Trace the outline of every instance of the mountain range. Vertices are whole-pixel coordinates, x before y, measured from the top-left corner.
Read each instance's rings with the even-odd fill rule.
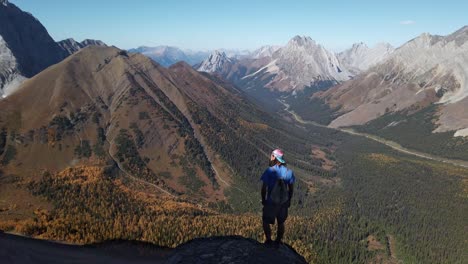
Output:
[[[301,91],[308,87],[312,87],[325,82],[330,86],[349,80],[354,76],[383,60],[394,50],[389,44],[380,44],[373,48],[369,48],[362,43],[356,44],[350,49],[338,54],[328,50],[309,37],[303,36],[295,36],[284,47],[270,46],[261,47],[250,55],[239,59],[232,59],[222,53],[212,54],[200,64],[195,66],[198,70],[215,73],[237,84],[245,90],[254,89],[258,87],[264,87],[274,91],[290,93],[296,91]],[[207,65],[217,65],[208,69],[207,69]]]
[[[148,57],[162,65],[162,66],[167,67],[181,61],[184,61],[189,64],[192,65],[199,63],[203,60],[208,56],[209,52],[201,51],[182,50],[182,49],[175,47],[168,46],[164,46],[150,47],[143,46],[133,49],[129,49],[129,53],[130,52],[140,53]]]
[[[87,39],[86,39],[81,42],[78,42],[72,38],[68,38],[57,43],[67,54],[68,55],[70,55],[88,46],[108,46],[103,42],[99,40]]]
[[[468,27],[466,26],[449,35],[445,36],[432,35],[425,33],[406,43],[391,53],[385,61],[372,67],[352,80],[337,86],[323,93],[320,97],[325,99],[332,108],[339,108],[340,116],[331,122],[330,126],[335,127],[339,126],[362,125],[389,112],[396,112],[414,108],[423,108],[433,104],[438,106],[436,114],[435,128],[434,132],[452,131],[456,130],[458,135],[464,135],[464,129],[468,127],[466,111],[468,89],[467,85],[468,51]]]
[[[183,61],[193,66],[199,65],[203,63],[207,64],[210,56],[217,53],[222,54],[224,53],[226,57],[233,60],[237,60],[247,58],[255,58],[255,59],[269,56],[280,47],[276,46],[271,46],[267,45],[253,51],[245,50],[225,49],[221,49],[210,51],[198,51],[187,49],[183,49],[172,46],[161,46],[151,47],[143,46],[127,50],[130,52],[140,53],[151,58],[152,59],[163,66],[168,67],[178,62]]]

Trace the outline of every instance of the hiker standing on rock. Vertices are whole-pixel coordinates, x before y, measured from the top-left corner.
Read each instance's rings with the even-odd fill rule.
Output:
[[[283,158],[283,151],[279,149],[275,149],[271,154],[270,159],[270,167],[265,171],[261,177],[261,181],[263,182],[261,193],[263,208],[263,214],[262,218],[263,222],[263,227],[266,239],[264,243],[268,244],[272,243],[271,234],[271,229],[270,225],[274,224],[276,219],[278,225],[277,230],[277,236],[275,240],[276,243],[281,243],[285,230],[285,221],[288,215],[288,209],[291,203],[291,199],[293,194],[293,184],[295,181],[294,172],[286,167],[286,163]]]

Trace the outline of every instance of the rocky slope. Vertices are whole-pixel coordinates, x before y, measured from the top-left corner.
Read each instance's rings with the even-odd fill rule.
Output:
[[[236,61],[236,60],[228,57],[225,52],[216,50],[212,53],[203,61],[198,65],[194,67],[198,70],[198,71],[212,73],[229,72],[231,68]]]
[[[340,109],[341,115],[330,123],[332,127],[355,125],[360,125],[379,117],[388,112],[395,112],[413,108],[423,108],[433,103],[439,104],[436,119],[436,132],[455,130],[462,134],[468,126],[468,114],[464,110],[468,101],[468,71],[468,25],[447,36],[438,36],[425,33],[401,46],[390,55],[386,61],[373,67],[356,78],[323,93],[320,97],[326,100],[331,107]]]
[[[288,263],[306,263],[304,259],[289,246],[283,245],[277,248],[267,247],[253,240],[240,237],[220,237],[197,239],[188,242],[173,249],[158,247],[148,243],[127,241],[111,241],[93,245],[84,246],[68,245],[5,234],[0,232],[0,257],[5,264],[21,263],[25,264],[32,263],[130,263],[165,263],[169,264],[202,263],[269,263],[273,264]]]
[[[99,40],[87,39],[86,39],[81,42],[78,42],[72,38],[69,38],[64,40],[57,42],[60,47],[62,48],[67,55],[70,55],[88,46],[108,46],[103,42]]]
[[[390,44],[386,43],[379,43],[371,48],[362,42],[354,44],[350,49],[348,49],[342,52],[337,55],[342,65],[350,71],[354,76],[385,60],[395,50]]]
[[[62,60],[65,56],[61,49],[50,36],[47,31],[38,20],[28,13],[21,10],[7,0],[0,0],[0,7],[0,44],[0,95],[4,96],[10,94],[18,85],[22,80],[33,76],[47,67]]]
[[[347,69],[343,67],[334,53],[329,51],[317,43],[309,37],[296,36],[288,42],[288,44],[274,52],[267,64],[262,67],[255,72],[243,77],[244,87],[248,88],[257,86],[261,82],[265,83],[263,86],[269,89],[284,92],[292,92],[296,90],[301,90],[308,86],[312,86],[321,81],[329,81],[337,83],[348,80],[352,74]]]
[[[254,50],[250,55],[249,53],[249,58],[256,59],[257,59],[265,57],[271,57],[273,54],[275,52],[282,47],[278,46],[274,46],[266,45]]]

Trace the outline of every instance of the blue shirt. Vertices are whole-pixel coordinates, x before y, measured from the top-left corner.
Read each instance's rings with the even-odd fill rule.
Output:
[[[283,179],[286,184],[293,184],[295,181],[295,177],[293,171],[284,166],[275,165],[265,170],[260,180],[267,185],[267,202],[271,202],[271,190],[274,186],[278,178],[279,178]]]

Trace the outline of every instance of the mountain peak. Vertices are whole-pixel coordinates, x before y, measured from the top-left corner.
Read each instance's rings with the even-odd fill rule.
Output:
[[[372,47],[368,47],[364,42],[360,42],[352,45],[352,47],[338,54],[338,57],[343,66],[349,70],[352,74],[356,75],[385,60],[395,50],[390,44],[386,43],[378,43]]]
[[[224,51],[214,50],[210,56],[201,63],[197,70],[199,71],[210,72],[217,72],[223,69],[226,65],[230,65],[233,63],[233,59],[229,58]]]
[[[467,34],[468,32],[468,25],[466,25],[464,26],[458,30],[453,33],[452,35],[455,34]]]
[[[362,42],[355,43],[353,46],[362,46],[367,47],[367,46],[364,42],[360,41]]]
[[[210,57],[216,58],[218,57],[225,58],[229,59],[228,58],[225,52],[224,51],[216,50],[211,53],[213,54],[210,54]]]
[[[99,40],[90,39],[86,39],[84,40],[80,43],[84,46],[94,45],[99,46],[107,46],[103,41]]]
[[[460,46],[463,45],[467,40],[468,42],[468,25],[466,25],[461,28],[453,33],[445,37],[446,41],[448,42],[455,41],[456,44]]]
[[[357,42],[359,43],[354,43],[351,48],[352,50],[365,49],[369,49],[369,47],[363,42]]]
[[[99,40],[87,39],[86,39],[81,42],[77,42],[76,40],[72,38],[68,38],[58,42],[57,43],[67,55],[70,55],[86,47],[91,46],[108,46],[103,42]]]
[[[288,45],[291,45],[304,46],[309,44],[316,45],[316,43],[312,38],[308,36],[303,36],[297,35],[291,39],[288,43]]]
[[[7,6],[8,6],[9,2],[8,0],[0,0],[0,5]]]

